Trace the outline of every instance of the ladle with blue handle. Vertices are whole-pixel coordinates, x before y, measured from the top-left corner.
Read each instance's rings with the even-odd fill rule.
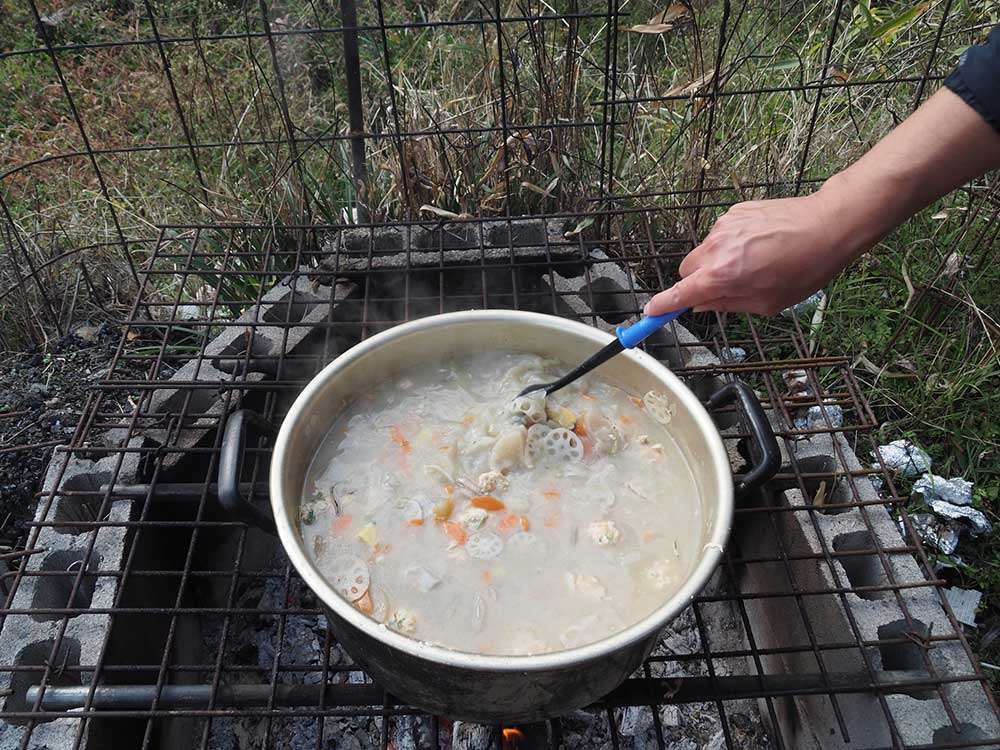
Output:
[[[558,380],[545,384],[534,384],[524,389],[518,394],[518,398],[538,390],[544,390],[547,396],[571,383],[626,349],[633,348],[674,319],[691,309],[685,308],[655,316],[645,316],[636,323],[628,327],[620,326],[615,330],[617,338]]]

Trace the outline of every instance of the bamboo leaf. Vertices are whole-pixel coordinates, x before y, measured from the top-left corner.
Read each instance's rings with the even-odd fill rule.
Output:
[[[428,204],[420,205],[420,211],[431,213],[442,218],[458,220],[471,218],[469,214],[464,213],[460,214]]]
[[[577,224],[575,228],[565,233],[565,237],[570,237],[578,235],[593,224],[595,220],[593,216],[589,216],[584,218]]]
[[[858,7],[867,25],[869,32],[874,35],[873,31],[876,25],[876,20],[872,12],[870,4],[871,0],[858,0]]]
[[[712,80],[716,70],[713,68],[698,79],[686,84],[680,84],[671,88],[662,95],[666,97],[681,95],[686,96],[695,93]]]
[[[638,24],[631,27],[625,27],[623,30],[630,32],[648,34],[660,34],[670,30],[674,27],[674,21],[688,13],[688,8],[681,3],[673,3],[665,10],[655,15],[643,24]]]
[[[881,38],[883,42],[887,42],[891,41],[892,37],[905,26],[913,22],[930,7],[931,2],[921,2],[896,16],[887,20],[875,28],[872,32],[872,36]]]

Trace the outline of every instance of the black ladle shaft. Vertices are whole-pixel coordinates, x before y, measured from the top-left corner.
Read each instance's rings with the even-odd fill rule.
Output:
[[[560,389],[589,372],[623,351],[625,347],[619,340],[615,339],[568,373],[557,380],[546,384],[533,384],[519,393],[518,398],[535,391],[544,389],[547,396]]]

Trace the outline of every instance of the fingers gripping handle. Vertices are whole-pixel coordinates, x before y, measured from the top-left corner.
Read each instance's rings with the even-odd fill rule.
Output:
[[[630,326],[619,326],[616,330],[617,337],[624,348],[633,348],[671,321],[688,311],[691,308],[684,308],[655,316],[645,316],[636,323]]]

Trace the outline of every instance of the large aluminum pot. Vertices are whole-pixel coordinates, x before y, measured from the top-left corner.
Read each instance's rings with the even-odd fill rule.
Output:
[[[651,614],[625,630],[590,645],[538,656],[488,656],[454,651],[413,640],[371,620],[340,597],[309,560],[298,530],[299,507],[306,470],[317,448],[341,409],[374,382],[423,362],[437,361],[453,353],[474,350],[513,350],[553,356],[571,364],[581,361],[612,340],[609,334],[583,324],[551,316],[525,312],[486,310],[434,315],[395,327],[354,346],[321,371],[298,396],[283,422],[275,442],[270,472],[270,497],[275,529],[293,566],[326,607],[332,629],[351,656],[395,697],[439,715],[482,722],[527,722],[563,714],[594,702],[617,686],[640,666],[655,644],[661,628],[677,616],[706,583],[719,562],[733,519],[734,489],[730,466],[718,431],[697,397],[672,373],[648,354],[630,349],[602,366],[599,373],[638,394],[656,389],[670,394],[678,409],[670,427],[697,477],[698,496],[690,501],[702,503],[702,557],[683,586]],[[758,465],[744,480],[744,484],[760,483],[776,470],[777,448],[760,406],[747,388],[734,383],[712,398],[740,401],[755,432],[761,455]],[[271,521],[237,497],[239,439],[229,434],[240,429],[227,429],[220,466],[220,499],[247,520],[266,526]]]

